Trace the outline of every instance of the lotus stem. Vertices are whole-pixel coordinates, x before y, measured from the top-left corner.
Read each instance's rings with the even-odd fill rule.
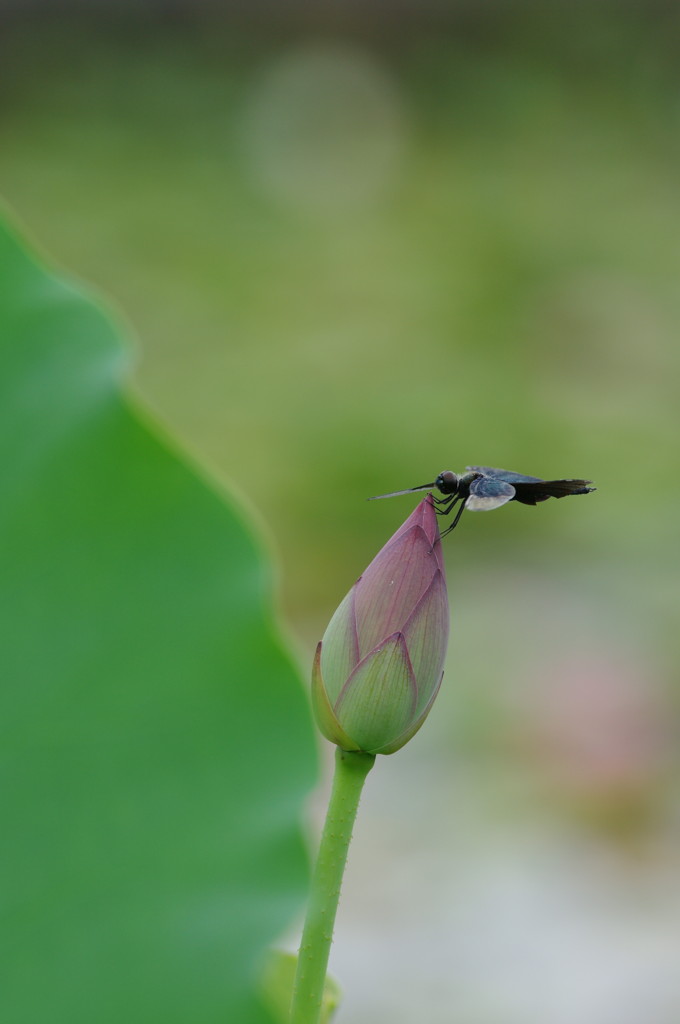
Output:
[[[300,947],[292,999],[291,1024],[318,1024],[321,1012],[328,961],[340,891],[353,827],[365,778],[374,764],[375,755],[359,752],[348,752],[337,747],[336,751],[335,774],[319,851],[311,882],[309,902]]]

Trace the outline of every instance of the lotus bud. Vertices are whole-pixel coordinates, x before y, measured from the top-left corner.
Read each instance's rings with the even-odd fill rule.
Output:
[[[313,706],[318,726],[327,739],[345,750],[389,754],[401,748],[419,730],[432,706],[441,683],[449,629],[449,611],[438,521],[431,495],[427,496],[376,556],[336,610],[315,655],[312,686]]]

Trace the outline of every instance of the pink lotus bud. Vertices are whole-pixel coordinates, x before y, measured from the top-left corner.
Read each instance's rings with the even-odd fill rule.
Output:
[[[314,711],[320,730],[331,741],[345,750],[389,754],[401,748],[419,729],[430,710],[441,683],[449,629],[449,613],[439,528],[434,505],[429,494],[376,556],[337,609],[316,652],[313,670],[312,690]]]

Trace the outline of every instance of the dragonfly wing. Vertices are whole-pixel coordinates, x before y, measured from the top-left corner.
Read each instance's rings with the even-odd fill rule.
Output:
[[[465,468],[469,471],[481,473],[484,476],[492,479],[505,481],[512,484],[519,483],[535,483],[542,482],[541,478],[519,474],[514,472],[498,468],[479,466],[469,466]]]
[[[490,510],[500,507],[515,497],[516,491],[513,485],[503,480],[480,476],[471,483],[469,496],[464,507],[473,511]]]
[[[516,490],[515,499],[522,504],[535,505],[552,497],[560,498],[572,494],[579,494],[588,493],[595,488],[589,487],[590,481],[578,479],[568,479],[547,481],[542,479],[497,468],[479,466],[467,467],[468,471],[478,472],[490,480],[503,481],[512,485]]]

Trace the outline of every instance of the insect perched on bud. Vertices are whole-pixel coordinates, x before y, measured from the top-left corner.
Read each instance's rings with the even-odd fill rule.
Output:
[[[568,495],[589,493],[596,489],[588,486],[592,481],[580,479],[545,480],[501,469],[482,466],[467,466],[465,474],[459,475],[451,471],[442,471],[433,482],[399,491],[372,497],[367,500],[388,498],[436,488],[444,497],[434,499],[439,515],[447,515],[460,503],[452,522],[441,536],[449,533],[456,527],[465,508],[473,511],[492,510],[514,500],[526,505],[535,505],[552,497],[560,498]]]
[[[449,611],[438,521],[433,500],[429,494],[376,556],[340,604],[318,646],[313,669],[313,707],[320,730],[332,742],[345,750],[389,754],[401,748],[419,729],[430,710],[440,686],[449,633]]]

